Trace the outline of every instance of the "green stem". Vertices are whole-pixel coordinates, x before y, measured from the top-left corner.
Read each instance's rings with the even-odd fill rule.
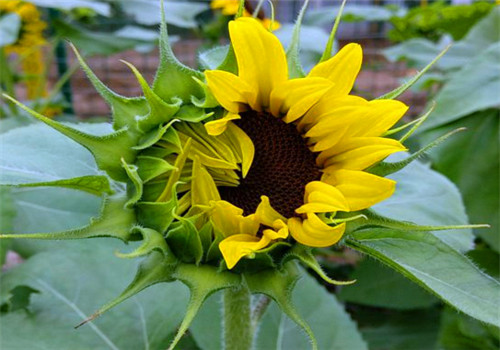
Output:
[[[246,286],[242,286],[240,289],[232,288],[225,289],[223,293],[224,317],[223,323],[224,347],[225,350],[249,350],[252,348],[253,332],[251,320],[251,310],[250,306],[251,302],[251,294]]]

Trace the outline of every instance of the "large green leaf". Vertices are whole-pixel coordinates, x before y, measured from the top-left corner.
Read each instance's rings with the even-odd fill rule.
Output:
[[[453,74],[445,85],[437,95],[435,99],[437,106],[427,121],[423,126],[422,130],[427,130],[456,120],[471,113],[500,105],[500,73],[498,69],[498,62],[500,62],[500,42],[496,42],[483,52],[479,53],[461,69]]]
[[[381,312],[377,310],[358,310],[354,317],[358,320],[360,329],[369,346],[370,350],[413,350],[436,349],[439,330],[440,312],[434,308],[415,311],[397,312]],[[385,291],[389,295],[392,293]]]
[[[82,227],[88,224],[90,219],[99,215],[101,204],[101,199],[85,192],[62,188],[55,188],[42,187],[38,188],[12,188],[11,195],[16,215],[13,221],[13,225],[12,232],[17,233],[56,232]],[[30,255],[43,250],[50,250],[65,247],[69,243],[65,241],[13,240],[13,249],[19,252],[24,256]],[[11,233],[9,231],[1,233]]]
[[[489,224],[492,228],[475,230],[477,234],[481,237],[496,251],[500,251],[499,199],[500,187],[500,151],[499,147],[500,109],[491,109],[486,111],[473,114],[447,125],[430,130],[419,135],[420,141],[424,144],[440,135],[448,132],[459,127],[467,127],[466,131],[455,136],[441,146],[434,149],[430,152],[430,156],[433,161],[433,167],[445,175],[455,183],[461,191],[471,222]]]
[[[108,312],[102,317],[76,330],[73,328],[99,307],[115,297],[126,287],[126,283],[133,278],[137,265],[137,260],[120,259],[112,255],[112,249],[122,247],[114,242],[106,241],[74,241],[71,249],[58,250],[38,254],[16,268],[4,274],[1,279],[1,303],[8,302],[9,294],[16,286],[25,286],[40,292],[31,295],[28,311],[21,309],[0,315],[0,325],[2,332],[0,343],[1,349],[29,349],[64,350],[69,348],[76,349],[162,349],[167,347],[175,330],[182,318],[188,299],[188,289],[178,282],[153,286]]]
[[[165,0],[165,18],[167,23],[184,28],[193,28],[197,26],[195,19],[196,16],[209,8],[208,3],[190,1],[192,2]],[[160,23],[160,1],[142,0],[128,0],[120,3],[121,7],[126,13],[134,18],[138,23],[146,25],[155,25]]]
[[[387,177],[397,181],[396,193],[391,197],[371,208],[379,214],[399,221],[409,221],[421,225],[453,225],[468,224],[468,220],[460,194],[455,185],[444,176],[430,169],[428,165],[417,162],[413,162],[402,170]],[[432,234],[459,251],[466,251],[473,248],[474,236],[469,228],[462,230],[456,230],[438,231]],[[408,156],[395,154],[388,161],[397,161]]]
[[[19,16],[15,13],[10,13],[0,17],[0,48],[14,43],[17,41],[21,24],[21,20]]]
[[[338,297],[343,301],[369,306],[391,308],[405,310],[421,308],[425,308],[435,304],[438,300],[426,291],[394,271],[370,259],[364,259],[357,267],[351,275],[349,275],[349,279],[358,281],[351,287],[346,287],[341,290]]]
[[[42,7],[55,8],[65,10],[71,10],[77,8],[85,8],[94,10],[97,13],[104,16],[109,16],[111,13],[111,5],[102,1],[94,0],[67,0],[63,1],[43,0],[31,0],[29,1],[37,6]]]
[[[39,123],[22,128],[16,128],[5,133],[0,136],[0,147],[1,151],[0,166],[0,184],[18,184],[54,181],[89,175],[97,175],[102,174],[97,168],[93,157],[90,152],[75,142],[46,125]],[[79,127],[90,133],[103,133],[107,131],[112,132],[110,125],[105,123],[97,124],[80,124]]]
[[[500,325],[500,311],[497,306],[500,301],[500,283],[480,270],[466,257],[427,232],[413,232],[385,229],[378,229],[372,228],[353,233],[346,241],[347,245],[381,261],[427,289],[455,308],[477,319],[490,324]]]
[[[304,275],[297,284],[293,293],[293,301],[299,314],[309,323],[318,342],[318,349],[353,350],[359,350],[368,349],[357,329],[356,325],[350,318],[333,294],[329,293],[310,276]],[[285,349],[289,350],[310,348],[310,344],[305,333],[279,309],[276,304],[271,304],[263,317],[257,335],[255,349]],[[218,294],[208,299],[193,323],[190,330],[198,345],[202,350],[217,350],[222,348],[221,331],[220,325],[221,315],[220,295]]]
[[[393,16],[403,16],[406,12],[403,8],[396,9],[392,9],[385,7],[373,5],[357,4],[348,4],[343,8],[342,20],[343,22],[350,21],[388,21]],[[323,7],[309,11],[306,15],[304,22],[309,25],[313,25],[318,26],[331,24],[339,12],[340,6],[332,6],[330,7]]]

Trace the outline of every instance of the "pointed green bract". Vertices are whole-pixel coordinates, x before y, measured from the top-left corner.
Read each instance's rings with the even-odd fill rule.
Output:
[[[459,128],[440,137],[414,153],[409,156],[403,160],[396,162],[381,162],[373,166],[367,170],[370,173],[380,176],[386,176],[396,172],[404,168],[411,163],[424,155],[428,152],[433,148],[437,146],[453,135],[458,132],[464,131],[464,128]]]
[[[283,271],[271,270],[266,270],[253,274],[245,274],[245,279],[250,289],[254,293],[265,294],[274,300],[279,306],[282,311],[299,326],[304,330],[311,340],[312,349],[317,350],[317,343],[313,333],[309,326],[297,312],[292,301],[292,292],[296,283],[301,276],[294,262],[290,262],[284,266]]]
[[[289,71],[289,78],[301,78],[305,76],[305,74],[301,65],[299,53],[300,51],[300,31],[302,23],[303,18],[310,0],[306,0],[303,5],[297,18],[293,31],[292,39],[291,43],[286,52],[287,60]]]
[[[136,227],[131,230],[131,234],[139,233],[142,237],[142,243],[140,246],[130,253],[116,253],[117,256],[123,258],[134,258],[148,255],[154,251],[158,251],[162,253],[166,256],[172,257],[173,255],[164,238],[163,235],[154,230],[140,227]]]
[[[160,64],[157,71],[153,85],[153,91],[164,100],[168,101],[176,97],[187,103],[191,102],[191,95],[199,98],[203,98],[203,91],[199,85],[191,78],[195,77],[201,80],[204,79],[203,73],[192,69],[180,63],[174,54],[170,45],[169,41],[165,16],[164,2],[162,0],[161,8],[160,45]]]
[[[378,99],[394,99],[398,97],[402,94],[407,90],[421,78],[435,63],[448,51],[451,46],[447,46],[440,54],[425,67],[407,82],[392,91],[377,98]]]
[[[355,280],[351,281],[338,281],[328,277],[319,264],[312,252],[312,248],[300,244],[296,244],[290,251],[287,255],[283,261],[283,263],[296,259],[300,261],[305,267],[310,268],[317,273],[317,275],[323,279],[326,282],[333,285],[348,285],[352,284],[356,282]]]
[[[138,167],[135,165],[127,164],[122,158],[122,165],[126,172],[129,178],[132,185],[129,184],[127,190],[129,199],[125,205],[126,208],[131,209],[141,198],[143,194],[143,184],[141,179],[138,173]]]
[[[119,130],[124,127],[133,128],[136,126],[135,117],[138,116],[144,115],[148,112],[147,101],[143,98],[139,97],[133,98],[129,98],[119,95],[111,90],[105,85],[102,82],[93,72],[81,56],[73,44],[70,44],[82,68],[94,87],[110,106],[112,111],[113,123],[114,130]]]
[[[332,57],[332,52],[335,41],[335,37],[343,12],[347,0],[343,0],[336,18],[330,34],[329,39],[326,46],[322,56],[319,62],[323,62],[327,60]]]
[[[132,148],[137,142],[137,137],[129,132],[127,128],[124,128],[111,134],[103,136],[96,136],[88,134],[48,118],[31,109],[9,96],[3,95],[8,99],[30,114],[37,119],[53,128],[88,149],[93,155],[100,169],[106,171],[111,178],[120,181],[126,180],[126,175],[120,163],[122,158],[131,163],[135,158],[136,152]]]
[[[110,184],[108,178],[104,176],[94,175],[89,175],[75,178],[52,181],[30,183],[26,183],[11,185],[0,185],[0,186],[11,187],[62,187],[80,190],[99,196],[105,194],[112,194],[113,190],[111,189]]]
[[[128,200],[122,195],[117,195],[112,197],[108,197],[103,200],[100,217],[92,219],[89,225],[77,229],[59,232],[49,233],[15,234],[1,234],[0,238],[44,239],[49,240],[78,239],[97,237],[111,237],[120,239],[124,241],[128,241],[130,236],[130,230],[136,222],[134,211],[125,209],[125,204]]]

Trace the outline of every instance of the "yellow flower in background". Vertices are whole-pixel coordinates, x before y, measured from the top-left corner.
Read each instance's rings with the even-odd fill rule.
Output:
[[[240,0],[211,0],[211,9],[220,9],[223,15],[229,16],[233,16],[237,14],[239,8]],[[271,19],[262,17],[264,18],[256,18],[256,20],[260,22],[266,29],[270,29],[272,31],[279,29],[281,26],[280,22],[276,21],[277,20],[272,21]],[[252,17],[252,13],[249,9],[245,8],[242,15],[244,17]]]
[[[43,32],[47,25],[40,17],[40,13],[35,5],[25,1],[11,0],[4,0],[0,2],[0,14],[5,13],[14,13],[18,14],[21,20],[21,26],[18,40],[14,43],[6,47],[6,53],[14,53],[19,56],[24,75],[23,79],[27,89],[27,99],[33,99],[41,97],[47,94],[44,84],[43,76],[45,73],[45,68],[43,58],[43,45],[47,44],[43,36]]]
[[[369,101],[349,94],[362,64],[362,50],[358,44],[349,44],[330,59],[315,66],[305,78],[289,79],[285,52],[278,39],[253,18],[243,17],[229,23],[230,36],[238,64],[238,75],[223,71],[214,70],[205,72],[209,89],[227,112],[223,118],[206,124],[207,132],[216,137],[225,137],[236,129],[243,131],[251,141],[239,144],[247,160],[236,183],[225,186],[217,186],[217,192],[210,203],[212,224],[226,236],[219,246],[229,268],[233,267],[240,259],[264,248],[274,241],[286,238],[290,234],[297,242],[314,247],[325,247],[336,243],[344,234],[345,224],[326,216],[340,212],[351,212],[365,209],[391,196],[395,188],[395,182],[366,172],[367,168],[393,153],[406,150],[399,141],[381,136],[398,121],[408,109],[402,102],[391,100]]]

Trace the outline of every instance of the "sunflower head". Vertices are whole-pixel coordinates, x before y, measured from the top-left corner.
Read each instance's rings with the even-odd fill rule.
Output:
[[[178,340],[207,296],[220,289],[236,287],[267,295],[276,301],[288,315],[309,331],[291,305],[290,291],[300,275],[296,260],[311,268],[330,283],[337,283],[326,276],[312,254],[313,247],[330,247],[351,231],[371,223],[364,221],[367,208],[391,196],[395,188],[395,182],[375,174],[375,165],[391,154],[406,149],[399,141],[384,136],[408,109],[403,103],[389,99],[366,100],[350,93],[362,63],[362,50],[358,44],[349,44],[332,57],[328,55],[307,74],[303,73],[297,60],[298,34],[287,55],[278,39],[257,20],[249,17],[241,17],[228,23],[232,47],[218,69],[201,72],[185,67],[175,58],[169,45],[165,22],[161,23],[160,66],[151,87],[135,67],[126,62],[142,87],[143,96],[128,99],[111,91],[99,80],[75,51],[89,78],[113,110],[113,131],[106,135],[92,135],[45,117],[14,101],[37,118],[87,148],[106,175],[71,179],[54,185],[78,188],[104,197],[101,214],[86,227],[64,232],[16,235],[15,238],[70,239],[109,236],[125,241],[142,240],[142,244],[132,252],[118,254],[123,257],[145,257],[136,277],[121,296],[97,312],[91,319],[152,284],[180,280],[191,289],[192,295],[188,313],[179,331]],[[295,30],[300,30],[300,17]],[[124,183],[128,189],[121,192]]]

